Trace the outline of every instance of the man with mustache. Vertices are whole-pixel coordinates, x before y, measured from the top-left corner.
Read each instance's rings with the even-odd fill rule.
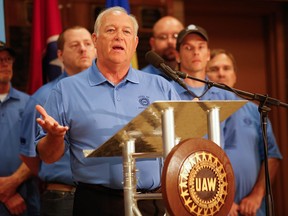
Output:
[[[150,38],[149,42],[152,50],[164,59],[164,60],[172,69],[176,69],[177,65],[176,58],[178,54],[177,50],[176,49],[176,42],[178,35],[178,34],[184,27],[182,23],[177,19],[175,17],[169,16],[164,16],[155,23],[153,27],[153,36]],[[164,74],[156,68],[150,64],[145,67],[142,70],[145,72],[162,76],[167,79],[171,79],[169,78]]]

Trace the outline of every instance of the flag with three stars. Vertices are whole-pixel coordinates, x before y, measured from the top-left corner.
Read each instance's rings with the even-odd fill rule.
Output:
[[[47,82],[52,80],[61,74],[62,70],[62,66],[61,62],[57,59],[57,41],[58,37],[62,30],[62,25],[61,20],[60,11],[58,7],[58,0],[34,0],[33,9],[33,20],[32,24],[31,45],[29,80],[28,89],[28,93],[32,94],[40,87]]]

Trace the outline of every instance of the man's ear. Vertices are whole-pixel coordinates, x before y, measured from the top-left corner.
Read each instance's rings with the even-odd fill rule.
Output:
[[[208,49],[208,55],[207,62],[210,61],[210,57],[211,51],[212,50]]]
[[[179,52],[177,52],[176,56],[175,54],[176,60],[176,61],[179,65],[181,61],[180,58]]]
[[[91,35],[93,43],[95,48],[96,48],[97,37],[96,33],[92,33],[92,37]]]
[[[62,59],[63,54],[62,50],[59,50],[58,48],[57,52],[57,56],[60,61],[63,62],[63,57]]]
[[[151,50],[156,50],[154,49],[155,45],[155,39],[153,36],[151,38],[150,36],[149,43],[151,47]]]

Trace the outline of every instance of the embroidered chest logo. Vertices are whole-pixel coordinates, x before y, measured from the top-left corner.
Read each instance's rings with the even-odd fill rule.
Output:
[[[139,96],[138,99],[139,104],[140,102],[141,107],[148,107],[146,106],[150,105],[150,101],[148,96]]]

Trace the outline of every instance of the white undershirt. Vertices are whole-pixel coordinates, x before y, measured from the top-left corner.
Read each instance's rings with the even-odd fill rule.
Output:
[[[4,93],[6,94],[0,94],[0,101],[3,102],[6,98],[8,94],[9,93]]]

